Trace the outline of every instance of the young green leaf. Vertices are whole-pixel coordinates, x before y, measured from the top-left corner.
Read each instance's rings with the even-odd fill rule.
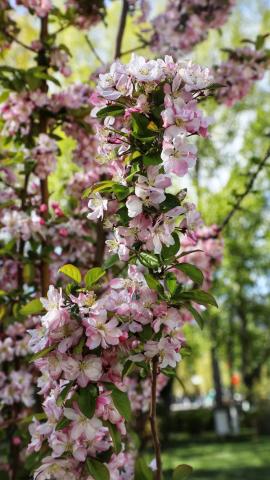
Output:
[[[109,257],[109,258],[105,260],[102,266],[104,270],[106,270],[112,267],[115,263],[119,261],[119,257],[118,254],[115,254]]]
[[[185,306],[190,313],[191,313],[195,320],[198,324],[201,329],[203,329],[204,325],[204,318],[202,314],[203,313],[198,312],[192,305],[188,304],[185,305]]]
[[[97,117],[100,118],[104,118],[108,116],[112,116],[116,117],[117,116],[121,116],[124,112],[124,108],[120,106],[116,105],[110,105],[112,106],[108,106],[101,109],[97,112]]]
[[[114,450],[116,454],[119,454],[121,452],[122,448],[121,435],[115,424],[112,424],[112,423],[108,421],[109,422],[104,422],[104,423],[108,428],[112,439],[113,445]]]
[[[178,285],[177,280],[174,274],[170,272],[169,271],[166,275],[165,280],[166,285],[171,295],[173,295],[176,290],[177,286]]]
[[[129,194],[129,187],[127,187],[123,185],[119,184],[115,184],[112,189],[116,196],[117,200],[119,200],[120,201],[125,199]]]
[[[158,291],[161,287],[161,286],[157,279],[152,275],[148,273],[145,273],[144,276],[146,281],[149,288]]]
[[[175,268],[181,271],[186,275],[195,283],[199,285],[201,285],[203,282],[204,278],[203,274],[200,269],[193,265],[188,263],[181,263],[177,265],[175,265]]]
[[[80,271],[77,267],[71,264],[65,264],[65,265],[61,267],[58,271],[62,273],[67,276],[73,280],[77,283],[80,283],[82,279]]]
[[[88,474],[92,476],[95,480],[110,480],[110,475],[107,466],[101,462],[96,459],[92,458],[88,458],[86,461],[86,467]]]
[[[156,165],[160,164],[162,161],[162,160],[159,153],[155,154],[149,155],[147,155],[143,157],[143,162],[145,166]]]
[[[32,300],[22,307],[19,311],[20,314],[26,316],[35,314],[39,313],[43,310],[43,306],[40,300],[36,298]]]
[[[178,252],[180,248],[180,242],[178,234],[175,231],[172,235],[172,236],[174,240],[174,244],[169,246],[163,245],[162,251],[161,254],[163,259],[166,260],[167,260],[175,256]]]
[[[56,345],[52,345],[50,346],[45,348],[35,354],[31,357],[30,362],[34,362],[36,360],[45,356],[49,353],[56,348]]]
[[[160,264],[158,257],[154,254],[145,252],[141,252],[138,257],[141,264],[147,267],[148,268],[153,269],[157,268]]]
[[[67,396],[71,389],[74,384],[74,382],[69,382],[62,390],[59,396],[58,397],[56,402],[58,406],[61,406],[64,402],[65,401]]]
[[[95,283],[97,283],[100,278],[102,278],[105,274],[105,272],[102,268],[98,267],[94,267],[96,268],[89,269],[84,278],[85,283],[87,288],[91,288]]]
[[[71,423],[71,420],[67,418],[63,417],[57,424],[55,428],[56,431],[61,430],[66,427]]]

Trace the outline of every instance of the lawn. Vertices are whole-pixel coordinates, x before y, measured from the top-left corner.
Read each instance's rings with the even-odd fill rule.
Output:
[[[166,480],[171,478],[171,471],[180,463],[189,463],[194,469],[194,473],[191,480],[270,480],[270,437],[254,438],[226,441],[220,441],[212,437],[191,438],[187,439],[175,436],[173,437],[163,455],[164,470],[166,471]]]

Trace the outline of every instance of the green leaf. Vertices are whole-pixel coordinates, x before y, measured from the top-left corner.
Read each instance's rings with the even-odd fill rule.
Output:
[[[171,294],[172,295],[173,295],[177,287],[177,280],[174,274],[170,272],[169,271],[166,275],[165,280],[166,285],[168,289]]]
[[[161,254],[164,260],[168,260],[175,256],[178,252],[180,248],[180,242],[178,234],[175,231],[172,235],[172,236],[174,240],[174,244],[170,246],[163,245]]]
[[[153,473],[149,466],[147,464],[144,458],[140,456],[140,457],[137,458],[135,465],[135,473],[134,480],[153,480]]]
[[[34,413],[30,415],[29,415],[21,420],[19,420],[19,423],[22,424],[28,424],[32,422],[34,418],[37,420],[46,420],[47,418],[46,414],[44,413]]]
[[[74,382],[69,382],[62,390],[59,396],[58,397],[56,402],[58,406],[61,406],[64,402],[74,384]]]
[[[20,314],[26,316],[39,313],[43,310],[43,306],[40,300],[36,298],[32,300],[22,307],[19,311]]]
[[[91,288],[92,286],[93,285],[98,282],[98,280],[104,276],[106,272],[103,269],[99,267],[96,267],[89,270],[88,271],[84,277],[84,280],[87,288]]]
[[[153,269],[159,267],[160,263],[158,258],[157,255],[150,253],[145,252],[141,252],[139,255],[139,259],[140,263],[148,268]]]
[[[108,427],[112,440],[115,453],[118,454],[121,452],[122,448],[121,435],[119,431],[115,425],[108,421],[109,422],[104,422],[107,427]]]
[[[96,480],[110,480],[110,475],[107,466],[105,465],[101,462],[96,459],[92,458],[88,458],[86,461],[86,468],[88,473]]]
[[[131,360],[127,360],[124,365],[122,372],[122,378],[132,372],[135,367],[134,361],[133,363]]]
[[[71,264],[65,264],[65,265],[61,267],[58,271],[69,277],[77,283],[80,283],[82,279],[80,271],[77,267]]]
[[[87,388],[81,389],[78,393],[77,401],[81,411],[87,418],[91,419],[93,416],[95,412],[96,404],[96,399],[98,395],[98,389],[96,385],[92,384],[91,384],[86,387]]]
[[[165,194],[166,198],[160,205],[160,209],[164,212],[166,212],[180,205],[180,204],[179,200],[177,196],[169,193]]]
[[[177,256],[177,258],[181,258],[190,254],[192,254],[198,252],[203,252],[203,250],[197,249],[193,249],[195,250],[185,251],[181,253],[181,254]]]
[[[99,118],[104,118],[108,116],[114,116],[114,117],[123,115],[124,113],[124,108],[120,106],[116,105],[113,105],[105,107],[98,111],[97,116]]]
[[[123,186],[125,185],[118,184],[114,184],[112,188],[112,189],[116,196],[117,200],[119,200],[120,201],[125,199],[129,194],[129,187]]]
[[[193,291],[186,292],[182,292],[180,297],[184,300],[190,300],[195,302],[196,303],[207,306],[208,305],[212,305],[218,308],[218,305],[214,297],[208,292],[206,292],[202,290],[191,290]]]
[[[154,276],[149,273],[145,273],[147,274],[144,274],[145,279],[149,288],[158,291],[161,287],[161,286],[159,282]]]
[[[204,278],[203,274],[200,269],[193,265],[188,263],[181,263],[177,265],[175,265],[175,268],[181,271],[186,275],[195,283],[199,285],[201,285],[203,282]]]
[[[52,346],[47,347],[38,352],[31,357],[30,362],[34,362],[36,360],[45,356],[49,353],[56,348],[56,345],[52,345]]]
[[[103,269],[106,270],[110,268],[116,263],[119,261],[119,257],[118,254],[114,254],[104,261],[103,265]]]
[[[137,135],[145,135],[146,131],[149,124],[149,119],[142,114],[134,112],[132,115],[132,125],[133,133]],[[150,135],[153,135],[153,132],[151,131],[152,132],[148,131],[152,134]]]
[[[191,466],[184,464],[177,466],[173,473],[172,480],[187,480],[191,475],[193,471],[193,469]]]
[[[143,341],[147,341],[150,340],[153,335],[153,331],[151,325],[150,326],[149,324],[144,326],[142,331],[140,333],[139,331],[139,336]]]
[[[265,35],[258,35],[256,39],[256,44],[255,42],[256,50],[261,50],[264,45],[266,37]]]
[[[162,160],[159,153],[155,154],[149,155],[147,155],[143,157],[143,162],[145,166],[156,165],[160,164],[162,161]]]
[[[187,309],[192,315],[198,324],[201,329],[203,329],[204,325],[204,318],[202,314],[195,309],[192,305],[188,304],[186,305],[185,305]]]
[[[130,421],[132,416],[131,407],[129,399],[127,394],[118,389],[114,384],[110,383],[106,385],[111,391],[111,395],[114,405],[120,414],[121,415],[128,421]]]
[[[71,421],[70,419],[63,417],[57,424],[55,428],[55,430],[61,430],[69,425],[70,425]]]

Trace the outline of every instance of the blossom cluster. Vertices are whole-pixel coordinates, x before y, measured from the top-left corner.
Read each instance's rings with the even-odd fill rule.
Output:
[[[131,468],[129,464],[117,464],[117,457],[127,444],[125,421],[130,419],[131,408],[126,392],[133,381],[125,375],[129,369],[142,370],[149,377],[152,363],[157,358],[160,372],[174,369],[181,358],[181,350],[185,345],[182,328],[187,312],[200,319],[200,305],[215,304],[213,297],[199,288],[203,281],[203,275],[197,267],[177,260],[189,254],[180,249],[179,234],[189,235],[193,239],[201,220],[194,205],[185,201],[186,191],[182,189],[170,194],[174,176],[184,176],[195,161],[197,151],[188,138],[195,134],[206,137],[209,119],[205,119],[197,104],[201,91],[208,87],[211,77],[208,70],[188,63],[175,63],[171,57],[147,62],[144,58],[133,56],[129,64],[114,63],[108,74],[101,74],[96,97],[91,96],[96,105],[92,113],[93,117],[104,118],[104,125],[98,126],[99,142],[97,161],[105,154],[102,165],[106,170],[107,178],[90,185],[88,206],[90,210],[88,217],[91,222],[103,221],[106,228],[115,232],[107,241],[107,261],[112,262],[109,252],[113,252],[116,261],[126,262],[126,275],[114,276],[99,267],[89,269],[84,278],[85,286],[81,285],[81,273],[73,265],[66,265],[60,270],[78,282],[62,291],[51,286],[47,299],[40,299],[47,312],[42,318],[40,326],[29,332],[32,337],[30,345],[37,358],[35,363],[42,373],[37,384],[45,398],[43,405],[46,416],[46,422],[35,421],[30,427],[32,439],[29,449],[37,452],[45,442],[49,447],[48,454],[35,475],[45,479],[53,472],[57,480],[66,470],[72,480],[80,472],[80,478],[87,478],[93,462],[99,462],[99,467],[109,471],[111,478],[126,479],[126,467]],[[179,283],[174,273],[175,268],[192,280]],[[147,399],[149,405],[149,379]],[[133,408],[137,408],[133,395]],[[166,383],[161,380],[160,389]],[[99,461],[102,453],[105,460]]]
[[[10,365],[12,361],[16,361],[17,365],[19,365],[23,358],[30,353],[29,342],[30,336],[26,333],[27,326],[16,322],[6,328],[5,335],[0,341],[0,362],[1,366],[0,383],[0,394],[1,410],[3,414],[6,407],[12,405],[15,403],[20,403],[27,407],[31,407],[34,403],[33,392],[34,394],[33,383],[33,378],[31,372],[24,367],[13,370],[5,367]]]
[[[264,50],[258,50],[248,46],[228,51],[229,57],[227,61],[216,67],[215,72],[215,81],[221,86],[217,90],[216,95],[217,101],[230,107],[247,95],[255,82],[262,79],[266,69],[269,64],[269,60]]]
[[[150,45],[153,50],[162,54],[173,53],[178,56],[190,50],[198,43],[205,39],[209,29],[220,28],[227,20],[232,8],[235,4],[235,0],[228,0],[224,1],[216,0],[169,0],[165,11],[152,20],[154,32],[150,41]]]

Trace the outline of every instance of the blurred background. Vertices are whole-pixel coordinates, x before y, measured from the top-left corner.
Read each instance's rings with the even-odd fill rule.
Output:
[[[184,329],[192,353],[180,363],[176,378],[171,379],[161,394],[159,417],[164,453],[164,464],[168,475],[180,463],[190,463],[194,468],[194,480],[270,480],[270,227],[270,170],[264,169],[256,181],[255,191],[247,197],[224,231],[224,259],[216,271],[212,291],[218,301],[219,310],[211,312],[203,331],[189,324]],[[243,189],[247,175],[264,153],[270,142],[270,92],[269,73],[257,83],[250,94],[231,108],[220,106],[210,100],[204,103],[204,110],[214,118],[210,139],[199,142],[200,157],[195,173],[188,179],[192,194],[206,225],[221,224],[231,207],[231,202]],[[207,40],[197,46],[188,57],[199,63],[210,66],[223,60],[226,56],[222,49],[239,47],[243,38],[255,39],[258,34],[270,33],[270,0],[238,0],[230,19],[220,31],[210,31]],[[107,28],[100,23],[87,34],[70,29],[63,33],[63,45],[67,39],[73,55],[71,62],[73,74],[66,80],[67,84],[77,81],[88,81],[94,71],[113,59],[114,44],[121,7],[121,1],[108,2]],[[63,201],[62,185],[66,185],[68,178],[79,168],[70,160],[74,141],[63,137],[61,144],[61,157],[56,171],[50,178],[50,188],[55,199]],[[128,51],[140,44],[139,31],[135,22],[129,20],[124,39],[124,51]],[[15,50],[17,66],[27,67],[31,59],[18,45]],[[164,1],[152,0],[152,16],[163,10]],[[36,38],[36,27],[34,23],[25,34],[27,43]],[[148,432],[146,426],[142,448],[148,450]],[[146,47],[137,52],[148,57],[154,56]],[[19,7],[18,16],[22,25],[27,21]],[[2,61],[12,64],[15,60],[8,55]],[[122,57],[124,62],[131,57],[128,53]],[[145,36],[149,27],[145,23]]]

